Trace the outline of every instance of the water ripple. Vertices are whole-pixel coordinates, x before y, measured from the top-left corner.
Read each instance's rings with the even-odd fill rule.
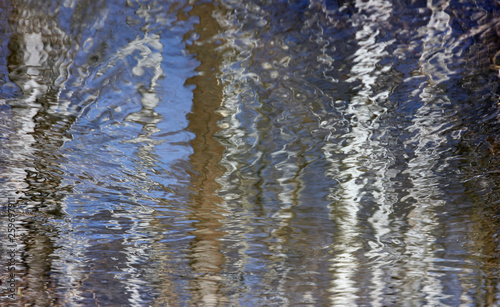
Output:
[[[245,1],[66,1],[4,1],[0,15],[0,179],[3,203],[15,203],[17,286],[19,304],[56,305],[260,305],[264,306],[309,305],[494,305],[498,300],[496,281],[498,262],[498,104],[497,29],[499,12],[494,2],[452,1]],[[0,227],[9,228],[8,206],[3,206]],[[0,281],[8,279],[7,266],[1,264]],[[0,235],[3,243],[8,239],[4,230]],[[8,290],[2,287],[2,304]]]

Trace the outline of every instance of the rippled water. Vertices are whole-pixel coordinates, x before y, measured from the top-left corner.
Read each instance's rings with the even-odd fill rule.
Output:
[[[494,1],[451,0],[253,1],[5,1],[0,1],[0,196],[2,203],[1,227],[0,302],[4,305],[69,306],[151,305],[162,306],[496,306],[500,298],[499,270],[500,136],[498,107],[500,12]]]

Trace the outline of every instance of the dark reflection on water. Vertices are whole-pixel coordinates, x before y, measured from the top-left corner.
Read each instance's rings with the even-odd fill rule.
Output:
[[[68,305],[200,305],[204,306],[363,305],[496,305],[498,300],[498,209],[499,198],[498,72],[491,64],[498,47],[498,9],[494,2],[456,1],[247,1],[1,1],[0,6],[0,156],[2,213],[1,304]],[[8,244],[15,244],[15,300],[10,300]],[[8,201],[15,206],[16,239],[9,242]]]

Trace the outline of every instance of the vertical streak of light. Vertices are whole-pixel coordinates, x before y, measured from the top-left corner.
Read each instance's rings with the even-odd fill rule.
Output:
[[[20,163],[19,162],[27,160],[35,151],[33,145],[37,142],[33,136],[35,125],[34,119],[41,107],[40,103],[36,100],[47,91],[47,86],[43,84],[44,80],[40,70],[44,69],[46,57],[41,33],[30,32],[17,34],[24,40],[26,49],[23,60],[21,64],[27,66],[26,75],[26,80],[22,79],[16,82],[25,95],[21,104],[25,104],[30,107],[16,108],[14,111],[14,116],[21,127],[17,132],[16,142],[10,151],[12,158],[21,165],[29,165],[29,163]],[[18,177],[9,179],[19,188],[27,175],[26,169],[19,169],[13,172]]]
[[[241,163],[239,157],[244,155],[250,151],[254,151],[256,156],[251,157],[256,164],[261,158],[263,153],[256,149],[260,139],[260,135],[257,131],[256,118],[251,124],[250,132],[246,131],[241,116],[243,112],[242,107],[244,101],[257,101],[257,95],[250,84],[259,81],[259,77],[255,74],[248,71],[247,66],[252,60],[253,50],[259,43],[253,35],[241,29],[239,25],[233,21],[234,16],[230,14],[226,15],[217,10],[214,15],[223,29],[220,38],[225,42],[220,67],[219,83],[223,84],[221,105],[218,111],[221,116],[219,123],[220,130],[218,134],[224,145],[225,151],[219,163],[225,168],[225,172],[216,180],[221,186],[219,193],[224,200],[221,204],[232,218],[227,220],[224,228],[230,235],[229,241],[237,256],[227,260],[226,267],[236,276],[247,276],[244,283],[253,283],[253,264],[257,260],[252,257],[254,245],[253,232],[260,227],[254,225],[258,221],[251,210],[255,204],[251,201],[255,180],[244,178],[241,173],[241,168],[247,165]],[[234,283],[229,285],[243,305],[255,299],[260,299],[259,295],[248,291],[242,283]],[[251,136],[255,141],[251,144],[246,144],[244,136]]]
[[[435,179],[432,170],[436,163],[438,156],[434,153],[435,147],[428,148],[427,142],[435,142],[436,146],[445,141],[432,131],[433,127],[428,125],[433,121],[439,121],[442,114],[438,110],[434,110],[426,103],[430,103],[426,96],[428,90],[424,89],[420,96],[426,105],[418,109],[412,124],[408,129],[416,134],[407,142],[411,143],[416,142],[418,145],[414,152],[415,156],[408,164],[407,169],[403,172],[408,174],[413,187],[409,189],[409,195],[402,201],[413,198],[416,202],[408,215],[408,223],[410,227],[403,240],[409,258],[410,269],[407,273],[407,282],[408,288],[404,290],[414,298],[423,297],[430,304],[439,304],[437,294],[443,292],[438,277],[421,273],[436,270],[432,262],[433,252],[429,242],[433,242],[436,238],[432,236],[437,223],[434,208],[443,205],[443,201],[434,199],[440,192],[435,188],[438,184]],[[417,290],[415,284],[419,285]]]
[[[157,86],[156,81],[164,75],[161,66],[163,59],[162,54],[163,44],[161,43],[159,35],[149,35],[146,33],[144,37],[144,46],[154,46],[158,49],[147,47],[148,52],[143,52],[142,57],[132,71],[137,68],[142,71],[145,68],[151,68],[153,72],[151,79],[151,85],[148,93],[143,94],[141,103],[146,109],[146,106],[153,110],[159,100],[155,91]],[[141,258],[136,256],[141,254],[141,246],[128,244],[124,243],[129,246],[125,249],[126,261],[126,265],[130,271],[131,278],[136,280],[132,282],[126,282],[124,286],[130,294],[129,301],[131,305],[142,305],[147,303],[142,298],[142,283],[140,279],[140,273],[136,271],[135,267],[140,265]],[[143,231],[145,219],[139,217],[135,217],[130,227],[130,233],[135,235],[139,234]],[[153,127],[159,116],[153,116],[152,121],[149,125]],[[137,238],[131,238],[131,241],[137,242],[141,239],[139,235]],[[144,151],[147,151],[147,145],[145,145]]]
[[[407,280],[403,285],[405,293],[417,302],[425,301],[428,305],[440,305],[442,299],[446,297],[440,279],[440,274],[428,274],[428,272],[438,272],[439,268],[434,265],[434,252],[432,244],[437,238],[432,234],[436,232],[438,223],[435,209],[443,205],[445,201],[439,200],[440,191],[436,176],[434,172],[440,157],[439,147],[447,142],[445,137],[440,136],[439,129],[444,124],[446,119],[443,108],[450,104],[449,99],[444,95],[434,85],[447,80],[453,72],[449,70],[446,63],[451,59],[453,44],[447,44],[451,37],[450,17],[445,11],[449,4],[447,0],[442,0],[435,4],[433,0],[427,0],[427,7],[432,11],[427,27],[418,30],[426,35],[423,41],[422,54],[419,61],[421,72],[428,77],[429,82],[419,94],[419,89],[414,91],[412,95],[418,95],[423,104],[413,116],[412,123],[407,129],[413,135],[406,142],[406,146],[415,146],[414,157],[408,163],[407,169],[403,172],[408,174],[413,187],[409,189],[408,194],[403,201],[408,199],[416,201],[407,217],[410,228],[404,235],[405,252],[409,258],[408,263]]]
[[[348,144],[339,150],[346,156],[340,163],[343,169],[339,178],[341,192],[332,192],[331,197],[339,200],[330,205],[330,215],[337,225],[337,238],[333,248],[335,257],[330,260],[332,275],[331,300],[333,305],[346,306],[352,306],[360,296],[355,274],[360,268],[361,263],[356,254],[363,246],[359,239],[360,231],[358,216],[360,205],[365,194],[363,190],[369,183],[362,177],[367,174],[364,167],[378,164],[371,160],[382,150],[377,143],[369,141],[373,130],[377,128],[376,119],[386,110],[377,104],[377,100],[388,98],[388,93],[383,93],[373,97],[371,86],[375,84],[378,76],[377,67],[382,57],[388,54],[385,47],[393,41],[380,43],[376,41],[380,31],[380,24],[385,22],[392,15],[392,4],[388,1],[356,1],[355,5],[360,12],[367,11],[366,21],[359,25],[360,29],[356,34],[359,48],[354,55],[355,64],[352,69],[349,82],[360,81],[362,85],[361,89],[356,96],[352,98],[344,116],[353,118],[349,122],[351,131],[347,136]],[[382,204],[378,212],[381,216],[377,223],[373,225],[379,237],[388,231],[388,215],[390,211],[390,204]],[[377,267],[373,281],[378,289],[371,295],[376,296],[382,291],[381,272]],[[377,172],[375,185],[382,189],[379,193],[384,194],[383,187],[381,181],[384,176],[384,169],[388,166],[384,165]],[[325,155],[331,162],[332,168],[338,168],[339,161],[332,160],[330,152],[332,148],[327,143],[324,147]]]
[[[254,256],[256,251],[260,252],[260,242],[251,241],[259,227],[254,224],[259,222],[259,218],[248,209],[261,204],[267,212],[266,202],[257,204],[251,199],[268,198],[262,195],[254,195],[263,192],[262,182],[277,184],[277,190],[269,200],[279,206],[271,217],[272,223],[263,230],[270,235],[265,244],[270,253],[264,264],[268,271],[264,275],[262,285],[258,285],[265,292],[272,292],[272,298],[266,293],[250,299],[280,302],[282,304],[288,304],[286,289],[288,273],[293,269],[288,264],[288,258],[285,246],[289,239],[287,228],[293,218],[292,208],[296,206],[302,185],[299,179],[299,168],[296,159],[299,152],[291,148],[291,144],[297,140],[296,136],[285,129],[280,129],[279,142],[291,139],[274,151],[266,150],[262,144],[275,135],[269,132],[279,129],[272,125],[268,128],[262,128],[262,122],[267,120],[264,105],[259,99],[256,89],[263,87],[259,75],[251,72],[245,67],[256,65],[254,57],[261,55],[255,55],[254,48],[263,43],[256,40],[253,32],[240,29],[224,18],[218,18],[225,29],[224,39],[233,52],[234,58],[226,57],[222,65],[221,81],[228,85],[224,87],[223,103],[219,111],[223,116],[220,124],[222,128],[221,133],[226,144],[226,151],[221,161],[228,171],[218,180],[222,186],[221,191],[227,207],[238,220],[238,232],[230,239],[234,240],[238,238],[239,254],[238,269],[252,276],[253,264],[264,260]],[[241,168],[248,169],[260,168],[254,178],[248,177]],[[262,177],[262,173],[270,173],[278,178],[274,183]],[[271,166],[267,161],[262,162],[262,158],[267,156],[273,157]],[[250,162],[240,162],[242,157],[248,156],[251,152]],[[247,127],[239,118],[248,119],[250,115]],[[259,18],[265,19],[265,12],[259,12]],[[244,8],[259,11],[259,6]],[[241,114],[250,108],[250,114]],[[242,191],[238,196],[234,191]]]

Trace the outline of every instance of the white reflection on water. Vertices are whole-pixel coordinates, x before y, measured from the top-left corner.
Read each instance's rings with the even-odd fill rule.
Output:
[[[307,43],[319,47],[320,55],[300,45],[293,55],[302,60],[300,50],[307,56],[313,55],[322,65],[324,80],[340,86],[313,91],[330,100],[335,110],[318,107],[317,96],[303,101],[289,92],[303,93],[285,80],[299,80],[301,91],[309,87],[313,73],[302,74],[300,62],[292,74],[276,70],[277,62],[287,68],[294,58],[286,53],[287,43],[267,38],[259,40],[262,29],[244,28],[242,21],[255,20],[256,24],[266,24],[266,12],[254,4],[246,5],[241,11],[240,24],[220,18],[227,35],[222,35],[234,52],[225,57],[222,76],[225,93],[221,113],[221,139],[227,149],[222,161],[227,170],[220,180],[225,204],[235,220],[234,237],[224,239],[234,243],[240,259],[234,266],[243,275],[260,264],[256,252],[266,253],[264,289],[273,292],[275,301],[285,304],[295,299],[304,303],[322,300],[318,284],[323,280],[311,277],[323,271],[307,269],[297,278],[299,269],[293,267],[294,244],[300,245],[293,235],[306,227],[305,219],[297,216],[307,205],[303,192],[313,188],[318,182],[303,179],[305,173],[319,171],[300,164],[299,157],[316,154],[312,148],[302,149],[296,144],[305,145],[308,140],[322,144],[322,156],[329,162],[329,166],[319,167],[332,182],[321,182],[323,190],[329,190],[329,216],[336,226],[329,248],[330,303],[341,305],[371,304],[386,305],[404,301],[409,296],[413,303],[418,304],[424,301],[433,304],[456,300],[450,293],[450,285],[443,286],[443,275],[434,272],[444,269],[436,264],[436,247],[431,242],[440,239],[436,229],[442,222],[436,211],[448,201],[439,173],[447,168],[445,147],[450,138],[441,134],[448,124],[454,125],[450,100],[439,86],[458,73],[450,61],[461,62],[456,50],[459,41],[450,29],[446,2],[415,9],[420,15],[409,14],[413,19],[395,23],[401,10],[389,1],[354,1],[356,12],[347,24],[357,30],[351,38],[357,47],[350,58],[344,59],[332,50],[344,51],[340,43],[330,49],[328,36],[320,31],[312,33]],[[294,126],[309,127],[304,119],[308,113],[301,110],[304,105],[316,116],[316,133],[297,141]],[[302,276],[309,276],[311,290],[287,295],[287,278],[303,284]],[[411,90],[403,89],[404,101],[390,101],[394,90],[407,81]],[[330,223],[318,222],[314,225],[324,240],[328,241]],[[352,64],[346,79],[332,77],[329,73],[346,66]],[[345,85],[351,86],[347,103],[340,96]],[[309,209],[318,209],[323,201],[317,197]],[[415,65],[411,72],[392,64]],[[308,258],[322,254],[320,250],[306,252]],[[342,20],[335,24],[331,16],[332,26],[343,27]],[[309,15],[308,25],[319,22]],[[310,28],[297,26],[305,34]],[[420,26],[411,29],[406,22]],[[459,136],[459,129],[455,128],[455,139]],[[453,276],[447,283],[457,283]],[[261,237],[253,225],[258,225]],[[406,39],[397,42],[395,37]],[[337,119],[335,111],[343,118]],[[319,69],[311,64],[310,69]]]
[[[22,56],[20,66],[26,66],[24,75],[14,80],[17,86],[21,88],[25,95],[17,103],[22,108],[17,108],[13,110],[13,115],[15,122],[19,125],[16,132],[15,141],[8,145],[13,160],[18,161],[19,165],[24,164],[31,159],[36,150],[32,145],[37,142],[33,136],[35,125],[33,118],[36,116],[41,107],[40,102],[37,102],[37,98],[44,95],[48,89],[42,72],[47,69],[47,53],[45,45],[43,41],[42,33],[36,32],[29,32],[27,33],[19,33],[16,38],[19,42],[26,50]],[[9,183],[15,183],[13,188],[19,190],[24,188],[23,183],[27,175],[27,171],[33,171],[33,169],[19,167],[6,173],[10,173]]]
[[[386,26],[392,14],[392,6],[390,1],[356,1],[355,5],[359,12],[361,21],[355,36],[359,46],[352,58],[354,63],[347,82],[361,82],[360,89],[357,94],[350,99],[348,106],[343,115],[350,118],[350,131],[347,135],[346,145],[339,149],[346,157],[340,161],[329,158],[333,169],[340,169],[336,175],[340,183],[340,191],[331,195],[331,199],[339,199],[330,205],[330,215],[337,225],[336,242],[333,246],[334,257],[330,259],[332,277],[331,300],[333,305],[346,306],[354,306],[359,298],[359,284],[356,280],[356,275],[362,265],[357,254],[364,248],[358,216],[367,199],[366,187],[375,186],[375,191],[372,196],[378,209],[377,216],[370,220],[375,231],[375,237],[378,239],[387,232],[391,203],[385,197],[386,193],[383,183],[388,163],[386,150],[376,141],[370,140],[375,130],[380,129],[378,120],[386,111],[381,104],[390,94],[386,91],[374,93],[371,87],[378,82],[380,75],[386,73],[391,69],[390,65],[381,68],[380,62],[388,53],[385,49],[395,41],[377,42],[382,27]],[[380,268],[371,267],[373,290],[370,294],[373,303],[379,304],[384,285]],[[371,246],[374,253],[383,257],[380,243]],[[325,156],[329,157],[332,147],[325,145]],[[370,183],[368,174],[375,177]]]
[[[434,243],[438,238],[441,226],[436,213],[445,203],[442,196],[443,192],[436,172],[449,167],[443,159],[442,147],[449,142],[446,136],[445,125],[449,123],[450,100],[439,88],[437,84],[447,81],[455,72],[448,66],[453,58],[453,50],[456,45],[452,36],[450,17],[446,12],[449,2],[443,0],[433,5],[433,1],[428,1],[427,8],[432,12],[427,26],[418,30],[419,34],[423,36],[419,72],[428,78],[427,82],[421,84],[421,88],[414,90],[410,97],[417,96],[423,105],[416,110],[407,129],[411,133],[411,137],[406,140],[405,145],[413,149],[414,157],[408,161],[407,169],[403,173],[408,175],[411,186],[408,190],[408,195],[403,200],[412,204],[411,209],[407,216],[409,228],[404,234],[402,239],[405,246],[405,254],[408,258],[408,270],[406,274],[407,282],[403,283],[402,289],[411,299],[415,303],[424,301],[428,303],[437,305],[445,299],[454,299],[445,293],[441,278],[447,274],[434,259],[436,250]],[[422,272],[434,272],[434,274],[422,274]]]

